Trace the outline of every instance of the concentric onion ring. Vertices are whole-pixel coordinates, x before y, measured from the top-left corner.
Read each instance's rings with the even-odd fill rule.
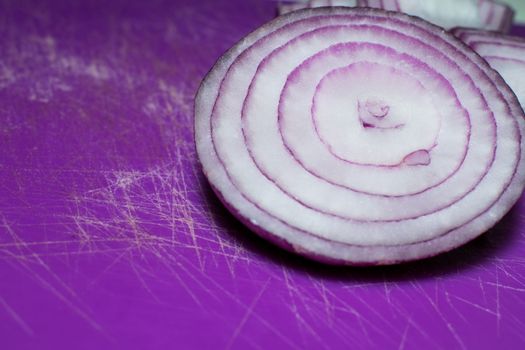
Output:
[[[515,96],[498,74],[483,60],[453,36],[426,21],[402,14],[371,9],[320,8],[297,11],[278,18],[247,36],[221,58],[203,81],[196,99],[195,128],[197,150],[204,172],[217,194],[234,215],[259,234],[286,248],[324,262],[351,264],[388,264],[431,256],[454,248],[476,237],[494,225],[519,198],[525,183],[523,142],[524,116]]]

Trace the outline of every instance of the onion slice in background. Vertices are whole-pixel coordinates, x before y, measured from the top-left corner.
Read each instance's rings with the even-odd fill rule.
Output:
[[[205,174],[215,192],[230,211],[255,232],[285,248],[323,262],[356,265],[389,264],[428,257],[457,247],[485,232],[504,216],[522,194],[525,177],[523,144],[524,116],[516,97],[505,82],[483,59],[448,32],[423,20],[399,13],[365,8],[329,7],[297,11],[277,18],[248,35],[220,58],[201,84],[195,103],[195,136],[198,155]]]
[[[525,109],[525,39],[521,37],[510,36],[494,32],[464,28],[456,28],[451,31],[480,55],[495,69],[500,73],[507,83],[514,91],[523,108]]]
[[[448,29],[459,26],[466,27],[479,28],[493,31],[508,32],[512,24],[514,12],[509,6],[489,0],[305,0],[297,0],[293,1],[286,1],[278,5],[278,14],[284,14],[293,11],[305,8],[313,8],[331,6],[362,7],[368,7],[381,9],[391,11],[398,11],[417,16]]]

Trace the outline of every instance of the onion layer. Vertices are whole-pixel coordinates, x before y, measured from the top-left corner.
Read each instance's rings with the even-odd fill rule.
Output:
[[[505,35],[493,32],[463,28],[456,28],[451,32],[462,40],[486,60],[495,69],[499,72],[515,93],[523,108],[525,109],[525,40],[524,38]]]
[[[514,94],[500,76],[482,59],[453,36],[426,21],[399,13],[371,9],[338,7],[297,11],[276,19],[247,36],[220,58],[204,80],[196,97],[195,120],[196,147],[204,172],[215,191],[232,213],[257,233],[288,249],[324,262],[347,264],[388,264],[431,256],[454,248],[476,237],[494,225],[514,204],[523,190],[525,178],[523,143],[524,115]]]
[[[489,0],[377,0],[297,0],[293,1],[288,1],[279,5],[278,10],[279,14],[285,14],[292,11],[307,8],[313,8],[330,6],[363,7],[368,7],[381,9],[391,11],[398,11],[417,16],[448,29],[458,26],[470,27],[503,32],[508,32],[512,24],[514,12],[509,6]]]

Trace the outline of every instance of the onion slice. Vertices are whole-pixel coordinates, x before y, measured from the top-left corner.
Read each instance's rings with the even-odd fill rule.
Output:
[[[201,84],[195,103],[195,136],[198,155],[205,174],[217,195],[231,212],[255,232],[285,248],[323,262],[343,264],[389,264],[423,258],[453,249],[476,237],[494,225],[515,203],[523,190],[525,179],[523,143],[524,115],[515,96],[503,79],[480,57],[451,34],[423,20],[398,13],[365,8],[326,7],[296,11],[271,21],[243,39],[220,58]]]
[[[509,6],[489,0],[374,0],[296,0],[282,3],[278,5],[278,13],[282,15],[292,11],[307,8],[313,8],[330,6],[363,7],[368,7],[381,9],[391,11],[398,11],[417,16],[448,29],[459,26],[478,28],[495,31],[508,32],[512,24],[514,12]]]
[[[486,60],[493,68],[499,72],[518,97],[522,107],[525,109],[525,39],[521,37],[511,36],[493,32],[466,28],[455,28],[451,32],[462,40]]]

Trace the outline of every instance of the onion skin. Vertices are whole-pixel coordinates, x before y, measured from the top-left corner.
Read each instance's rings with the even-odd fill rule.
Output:
[[[395,11],[404,12],[410,15],[418,15],[414,8],[406,7],[401,0],[300,0],[293,1],[285,1],[279,4],[277,10],[279,15],[306,8],[313,8],[329,6],[366,7],[381,9],[388,11]],[[490,0],[479,0],[477,4],[479,23],[473,24],[472,27],[488,30],[508,33],[512,25],[515,12],[510,6]],[[448,29],[458,26],[464,26],[463,20],[459,18],[455,19],[450,15],[452,23],[448,24],[441,23],[438,15],[424,11],[422,17],[436,24],[441,25]],[[441,6],[441,0],[425,0],[426,3],[430,2],[434,6]],[[418,7],[418,0],[413,0],[412,6]],[[461,7],[461,0],[457,0],[458,7]],[[468,1],[462,0],[466,3]]]
[[[251,33],[221,57],[203,81],[196,98],[195,111],[195,133],[197,152],[205,174],[216,194],[232,214],[257,234],[286,249],[324,263],[355,265],[385,265],[430,257],[455,248],[477,237],[498,222],[519,198],[525,184],[524,151],[524,115],[515,96],[501,77],[470,49],[440,28],[420,19],[398,13],[369,9],[354,9],[337,7],[301,10],[280,17]],[[314,168],[307,169],[285,152],[295,150],[293,142],[287,151],[281,143],[273,143],[278,131],[286,140],[303,126],[289,118],[303,117],[289,109],[295,105],[295,98],[308,100],[309,90],[320,96],[321,127],[328,127],[328,142],[332,142],[332,125],[326,114],[324,100],[334,98],[340,79],[346,85],[345,74],[357,81],[341,91],[370,92],[370,97],[350,103],[356,114],[360,106],[368,118],[379,118],[378,125],[384,125],[384,118],[403,121],[404,128],[391,130],[347,129],[369,142],[376,139],[381,142],[391,134],[407,132],[418,120],[399,112],[406,103],[395,102],[396,89],[387,88],[379,95],[373,86],[381,87],[382,72],[389,72],[403,93],[413,90],[420,98],[407,98],[409,111],[417,107],[418,99],[426,106],[426,93],[440,108],[427,110],[424,122],[439,129],[420,129],[421,144],[380,148],[369,164],[357,162],[345,163],[333,157],[329,160],[351,174],[362,171],[371,176],[355,189],[340,187],[325,178],[327,174],[337,180],[346,180],[322,165],[325,158],[302,159],[313,162]],[[440,160],[446,164],[460,164],[458,168],[450,166],[450,175],[444,174],[443,181],[433,185],[423,177],[404,177],[404,174],[432,174],[439,169]],[[341,74],[329,75],[307,67],[347,65],[351,63]],[[277,128],[277,110],[268,114],[274,104],[282,106],[286,128]],[[449,142],[468,139],[466,158]],[[320,142],[299,133],[300,146],[311,147]],[[400,180],[409,179],[406,189],[388,185],[394,175]],[[441,108],[448,108],[458,117],[441,116]],[[466,183],[454,181],[471,172],[474,176]],[[455,136],[441,131],[433,146],[435,130],[451,130]],[[326,85],[318,85],[319,79],[308,77],[325,76]],[[299,97],[292,97],[296,84],[301,87]],[[357,198],[374,206],[366,210]],[[423,191],[413,189],[416,183],[423,184]],[[465,124],[461,116],[464,111],[470,123]],[[347,155],[361,157],[350,148]],[[473,107],[480,103],[485,106],[483,111]],[[383,211],[382,205],[392,208],[393,212]],[[321,194],[334,190],[334,197]],[[438,123],[430,124],[429,118],[437,118]],[[446,196],[435,194],[452,189]],[[403,157],[407,160],[398,164],[394,161]],[[364,71],[369,79],[359,80]],[[296,183],[284,185],[291,177]],[[478,164],[476,168],[468,168],[467,164]],[[381,167],[382,162],[396,165]],[[315,151],[327,152],[321,146]],[[269,153],[267,147],[278,147]],[[374,176],[384,180],[375,183]],[[325,171],[317,178],[313,174]],[[337,42],[342,38],[350,42]]]
[[[468,45],[487,61],[490,65],[500,73],[516,94],[523,108],[525,109],[525,84],[522,79],[525,77],[525,39],[521,37],[505,35],[500,33],[490,31],[478,30],[467,28],[455,28],[450,31]]]

